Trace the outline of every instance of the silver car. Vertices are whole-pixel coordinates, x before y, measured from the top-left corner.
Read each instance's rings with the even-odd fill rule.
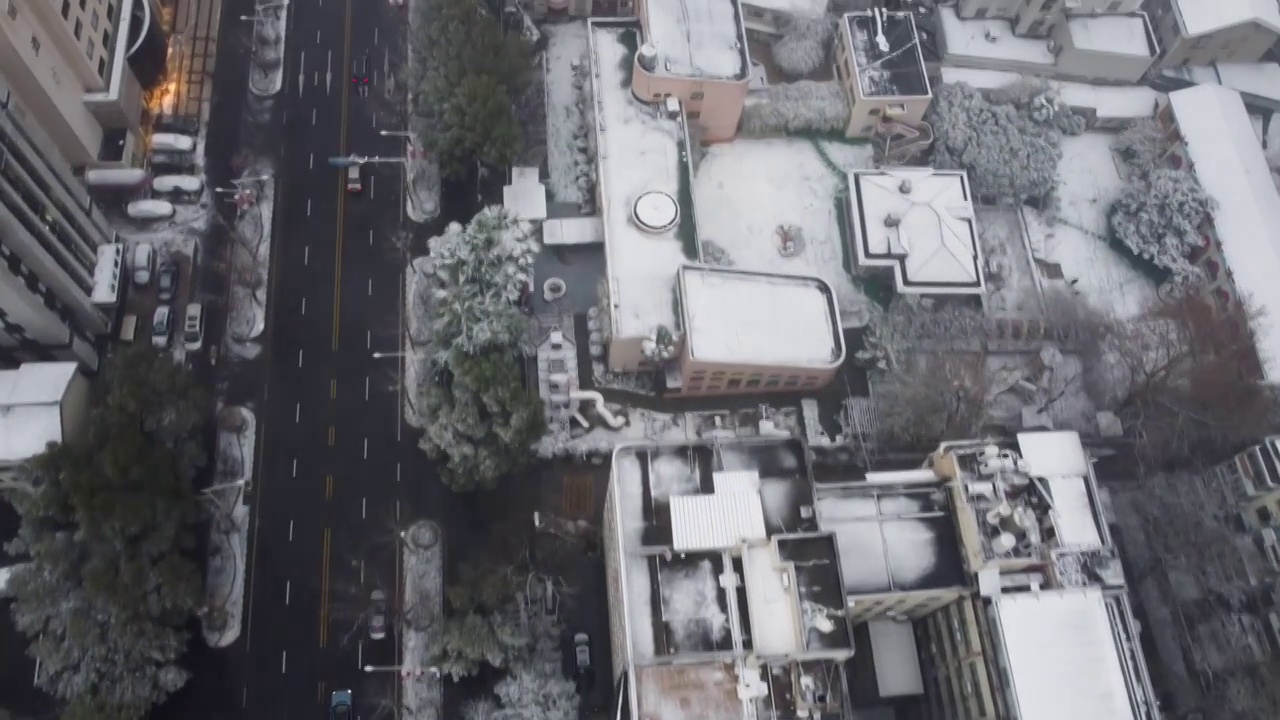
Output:
[[[374,640],[380,640],[386,636],[387,624],[387,599],[385,594],[381,589],[376,589],[371,592],[370,599],[371,604],[368,623],[369,637]]]

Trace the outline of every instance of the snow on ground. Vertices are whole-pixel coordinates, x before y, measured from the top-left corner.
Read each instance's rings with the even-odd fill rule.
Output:
[[[1041,213],[1028,207],[1022,208],[1034,257],[1061,265],[1065,282],[1099,311],[1121,318],[1136,316],[1157,300],[1155,283],[1131,266],[1128,261],[1111,248],[1106,239],[1108,232],[1106,213],[1124,184],[1111,148],[1115,135],[1108,133],[1090,132],[1078,136],[1062,138],[1063,158],[1059,165],[1059,195],[1061,204],[1056,223],[1048,223]]]
[[[443,574],[443,545],[439,540],[439,529],[432,523],[422,521],[435,530],[436,542],[429,547],[418,547],[412,541],[416,526],[407,530],[402,562],[404,581],[402,601],[404,612],[418,607],[413,625],[426,629],[416,629],[408,622],[402,623],[400,666],[409,670],[424,669],[430,666],[431,632],[439,627],[443,612],[442,578]],[[442,698],[441,680],[430,671],[402,678],[403,707],[405,720],[435,720],[440,717]]]
[[[253,359],[262,348],[255,340],[265,331],[267,294],[269,284],[275,190],[273,168],[270,160],[263,160],[248,167],[242,174],[242,179],[265,176],[265,180],[244,182],[245,188],[252,189],[256,199],[254,203],[238,213],[234,226],[233,246],[230,251],[231,284],[226,333],[224,340],[225,352],[234,357]]]
[[[868,303],[845,268],[846,253],[837,215],[837,202],[848,202],[842,195],[846,187],[846,176],[827,165],[809,140],[795,138],[775,139],[740,139],[708,148],[695,174],[693,192],[701,241],[712,241],[726,251],[736,268],[816,276],[826,279],[836,293],[842,324],[847,327],[866,324]],[[844,171],[873,167],[871,146],[834,143],[821,143],[828,157]],[[790,258],[781,256],[777,234],[780,226],[798,226],[803,239],[799,252]]]
[[[656,47],[659,60],[668,75],[715,79],[735,78],[742,72],[745,60],[742,45],[746,39],[739,34],[740,21],[736,4],[730,0],[650,0],[646,5],[647,21],[645,29],[646,41]]]
[[[419,394],[419,377],[425,369],[429,358],[429,351],[426,345],[429,339],[426,318],[426,284],[420,284],[430,260],[424,256],[414,259],[405,269],[404,326],[405,335],[402,339],[403,390],[404,418],[411,427],[422,428],[414,403]]]
[[[15,570],[26,564],[24,563],[20,563],[0,568],[0,598],[5,598],[10,597],[8,585],[11,576]]]
[[[557,432],[554,428],[541,438],[534,448],[539,457],[546,459],[554,457],[573,457],[584,458],[590,455],[609,453],[620,444],[646,441],[662,443],[676,443],[689,441],[698,437],[694,425],[684,417],[635,408],[629,408],[624,411],[615,411],[627,418],[627,425],[615,431],[603,423],[598,423],[580,437],[572,437],[568,431]],[[413,387],[409,382],[409,368],[406,366],[406,387]]]
[[[984,207],[975,207],[976,216],[985,264],[985,278],[988,289],[986,300],[987,307],[993,314],[1023,317],[1038,316],[1042,313],[1042,300],[1035,267],[1027,251],[1020,218],[1016,209],[1005,207]]]
[[[254,58],[250,71],[249,86],[252,93],[261,96],[272,96],[279,92],[283,86],[285,65],[284,60],[288,20],[289,0],[276,0],[265,9],[257,10],[254,19]]]
[[[548,43],[545,55],[546,88],[548,188],[553,201],[577,203],[581,198],[575,180],[576,176],[573,146],[573,135],[581,116],[574,84],[573,63],[585,62],[588,43],[586,22],[573,22],[565,24],[549,25],[545,28]]]
[[[244,486],[251,482],[254,469],[256,438],[256,419],[253,412],[243,407],[229,407],[219,412],[239,415],[240,427],[235,430],[220,429],[217,438],[215,485],[239,484],[213,491],[211,501],[215,504],[213,521],[210,525],[209,554],[206,572],[205,597],[206,613],[202,616],[203,634],[207,644],[213,647],[226,647],[235,641],[241,632],[249,525],[249,509],[243,502]]]
[[[719,587],[714,569],[710,560],[705,559],[692,566],[670,566],[662,569],[659,574],[660,593],[664,620],[669,627],[676,650],[702,650],[705,635],[718,645],[728,632],[728,618],[719,603],[718,591]]]
[[[406,213],[413,222],[422,223],[427,222],[438,216],[440,208],[441,183],[439,167],[434,157],[419,157],[415,152],[411,158],[406,169]],[[419,17],[424,0],[409,0],[409,24],[411,28],[419,26],[422,21]],[[426,136],[423,121],[410,113],[409,130],[417,139]],[[417,75],[412,66],[414,61],[423,54],[411,51],[406,54],[411,68],[405,73],[409,78]]]

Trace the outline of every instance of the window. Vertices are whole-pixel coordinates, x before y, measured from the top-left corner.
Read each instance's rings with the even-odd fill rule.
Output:
[[[30,41],[30,44],[34,53],[38,56],[41,48],[41,44],[38,38],[33,34]]]
[[[1269,526],[1273,523],[1273,516],[1268,506],[1264,504],[1256,507],[1255,510],[1255,514],[1259,524],[1264,527]]]
[[[99,58],[97,65],[97,71],[100,77],[105,79],[106,69],[106,65],[105,58]]]
[[[114,20],[115,6],[114,2],[107,4],[105,13],[106,19],[109,23]]]
[[[879,116],[881,112],[881,108],[877,107],[873,107],[868,110],[870,116]]]
[[[71,8],[71,0],[63,0],[61,7],[61,14],[64,20],[69,19]]]
[[[110,46],[111,35],[109,27],[104,27],[102,39],[102,46],[105,48],[109,48]]]
[[[700,112],[696,111],[686,113],[687,119],[692,120],[698,120],[700,117]]]
[[[888,114],[904,114],[906,111],[906,107],[904,103],[889,103],[885,111]]]
[[[80,19],[76,19],[73,28],[73,34],[77,41],[81,40],[82,38],[83,25]]]
[[[759,388],[761,381],[759,378],[754,378],[746,381],[745,386],[748,389]]]
[[[95,44],[93,40],[89,40],[86,47],[85,53],[87,58],[91,61],[94,59],[96,48]]]
[[[16,20],[18,13],[18,9],[15,0],[7,0],[7,5],[6,12],[8,17],[12,20]]]
[[[736,378],[728,380],[726,384],[727,389],[735,389],[739,388],[741,384],[741,380]]]
[[[86,9],[87,0],[79,0],[79,7],[82,11]]]
[[[99,15],[96,9],[91,12],[90,17],[90,28],[96,31],[99,26]]]
[[[690,101],[699,101],[703,99],[705,95],[703,91],[695,91],[690,94]]]
[[[861,134],[866,135],[871,133],[875,128],[874,124],[870,124],[863,126],[861,130]]]

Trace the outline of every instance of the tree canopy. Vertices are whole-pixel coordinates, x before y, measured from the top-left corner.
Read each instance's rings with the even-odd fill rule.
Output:
[[[184,685],[189,676],[179,661],[189,639],[185,626],[201,602],[201,580],[198,567],[186,554],[193,549],[192,527],[196,516],[192,479],[206,459],[201,430],[209,405],[207,396],[183,369],[141,345],[112,358],[93,390],[84,441],[55,445],[23,466],[5,488],[21,519],[17,538],[7,545],[10,553],[31,558],[10,579],[15,627],[32,641],[27,653],[42,663],[38,685],[69,705],[64,717],[127,720],[145,717],[150,708]]]
[[[475,161],[495,165],[508,164],[523,145],[520,124],[515,111],[516,102],[528,84],[532,70],[529,43],[518,33],[504,34],[496,20],[488,16],[479,0],[438,0],[413,9],[414,22],[410,32],[412,112],[424,120],[425,131],[417,140],[437,159],[444,175],[456,177],[465,173]]]

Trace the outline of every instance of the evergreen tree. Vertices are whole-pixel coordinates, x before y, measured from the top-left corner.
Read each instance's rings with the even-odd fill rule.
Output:
[[[178,663],[188,640],[185,626],[200,602],[201,581],[198,568],[184,553],[193,549],[192,524],[196,516],[192,481],[204,458],[200,431],[208,406],[207,398],[182,369],[143,346],[120,354],[109,363],[91,398],[86,440],[73,445],[55,445],[22,468],[7,494],[22,519],[17,538],[8,545],[9,552],[31,558],[11,577],[14,625],[32,641],[27,652],[41,662],[40,686],[69,704],[64,717],[129,720],[144,717],[150,708],[184,685],[189,673]]]

